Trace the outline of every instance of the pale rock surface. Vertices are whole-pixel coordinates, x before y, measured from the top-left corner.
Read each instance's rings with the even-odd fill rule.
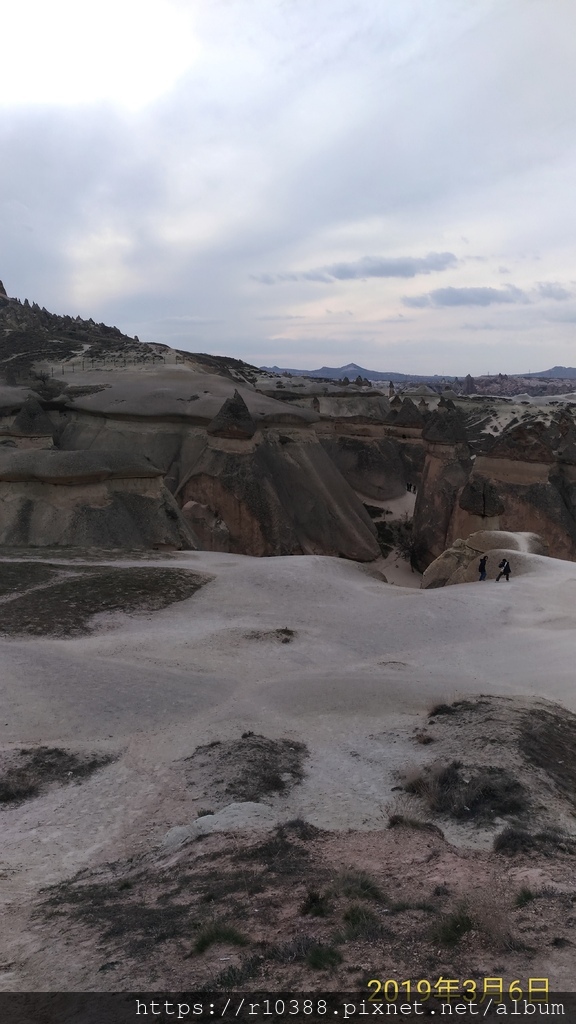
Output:
[[[491,553],[487,564],[488,578],[485,582],[495,579],[498,572],[498,563],[506,556],[510,562],[513,576],[526,571],[529,566],[522,557],[512,557],[512,553],[533,554],[543,554],[544,546],[539,536],[532,533],[514,533],[503,531],[479,531],[466,539],[458,538],[436,559],[428,566],[422,577],[421,589],[433,589],[449,585],[479,581],[478,563],[482,554]]]
[[[169,830],[162,842],[163,846],[173,849],[194,838],[218,832],[231,832],[245,830],[255,830],[260,831],[273,829],[279,822],[281,818],[277,811],[266,805],[254,802],[236,802],[228,805],[216,813],[203,815],[196,819],[191,825],[176,826]]]

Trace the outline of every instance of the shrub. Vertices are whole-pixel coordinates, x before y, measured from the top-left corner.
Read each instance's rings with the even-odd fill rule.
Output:
[[[442,917],[434,929],[433,934],[434,939],[444,945],[449,946],[455,946],[467,932],[471,931],[474,927],[474,922],[467,909],[466,904],[462,904],[450,913]]]
[[[247,939],[236,929],[224,923],[215,921],[203,928],[198,936],[194,945],[194,951],[199,954],[205,952],[211,945],[225,943],[239,946],[243,946],[247,944]]]
[[[308,890],[306,897],[300,907],[299,913],[304,916],[309,915],[317,917],[322,917],[327,916],[330,912],[330,904],[326,896],[321,894],[315,890]]]
[[[384,896],[378,884],[366,873],[362,871],[346,871],[336,881],[334,885],[335,890],[349,897],[370,900],[376,902],[380,902],[384,901]]]
[[[492,819],[497,816],[520,813],[528,808],[528,801],[523,786],[504,769],[491,767],[466,770],[467,777],[463,774],[461,762],[455,760],[446,765],[436,762],[404,783],[406,791],[425,800],[432,811],[460,819],[465,818]]]
[[[342,961],[342,957],[338,950],[331,946],[326,946],[322,944],[313,945],[306,958],[307,965],[316,970],[324,970],[338,966]]]
[[[536,894],[531,890],[527,887],[522,887],[518,893],[515,899],[515,907],[522,908],[528,904],[536,898]]]

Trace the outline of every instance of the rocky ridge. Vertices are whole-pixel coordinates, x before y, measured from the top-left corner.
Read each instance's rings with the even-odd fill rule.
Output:
[[[378,503],[385,517],[386,504],[417,488],[411,547],[412,563],[422,570],[454,542],[484,529],[538,532],[555,556],[576,559],[576,435],[571,394],[562,400],[521,397],[514,400],[445,390],[440,396],[424,384],[400,395],[368,385],[273,376],[238,360],[144,344],[102,324],[51,314],[36,305],[9,298],[2,287],[0,294],[0,419],[0,450],[4,475],[0,482],[0,542],[7,544],[83,544],[126,547],[191,546],[255,555],[329,554],[370,562],[381,554],[377,530],[364,503]],[[123,472],[97,481],[87,478],[93,458],[108,466],[110,457],[122,461]],[[76,510],[61,533],[48,524],[47,508],[71,508],[73,491]],[[54,480],[49,467],[73,455],[74,474]],[[137,502],[139,513],[124,515]],[[157,527],[146,529],[147,516]]]

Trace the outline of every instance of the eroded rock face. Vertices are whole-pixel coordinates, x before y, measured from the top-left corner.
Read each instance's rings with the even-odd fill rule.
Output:
[[[465,484],[460,494],[459,501],[460,508],[476,516],[487,518],[497,517],[504,512],[505,507],[496,487],[490,480],[477,476]]]
[[[549,429],[538,423],[528,426],[519,424],[499,437],[487,453],[477,457],[468,481],[462,490],[454,510],[449,539],[458,536],[466,537],[480,528],[537,532],[546,538],[550,553],[557,557],[576,559],[576,466],[573,461],[571,430],[564,423],[553,422]]]
[[[163,484],[161,473],[146,460],[130,459],[120,453],[80,452],[47,451],[0,452],[0,544],[15,546],[59,546],[113,548],[195,548],[197,543],[177,504]]]
[[[207,433],[214,436],[238,439],[251,439],[256,431],[256,425],[243,398],[236,388],[233,397],[227,398],[222,407],[214,418],[207,426]]]
[[[488,553],[487,570],[488,580],[495,580],[498,571],[498,564],[503,556],[509,559],[513,575],[519,567],[521,558],[514,558],[513,553],[532,554],[545,554],[546,550],[541,538],[537,534],[486,530],[474,533],[465,540],[458,538],[437,558],[428,567],[424,572],[421,585],[422,589],[433,589],[449,585],[479,581],[478,564],[481,556]]]
[[[547,427],[542,423],[518,424],[507,430],[473,460],[462,441],[461,424],[448,421],[444,412],[443,419],[435,415],[423,431],[427,449],[426,462],[415,511],[415,536],[420,545],[420,567],[424,569],[459,537],[465,539],[481,530],[499,530],[540,534],[545,537],[549,553],[559,558],[576,559],[576,445],[574,422],[564,413]]]
[[[188,450],[188,466],[179,495],[185,507],[188,502],[197,502],[205,506],[224,523],[229,533],[231,551],[253,555],[326,554],[367,561],[379,556],[375,529],[363,506],[316,439],[269,433],[248,442],[198,438],[194,451]]]
[[[466,484],[473,465],[466,439],[465,427],[459,415],[450,407],[433,414],[422,433],[426,444],[426,458],[421,482],[418,490],[414,514],[414,524],[415,562],[422,571],[449,546],[451,539],[451,523],[458,496]]]
[[[321,442],[324,449],[345,479],[355,491],[365,496],[380,500],[392,499],[402,496],[406,489],[406,474],[404,465],[396,445],[387,438],[364,438],[353,436],[340,436],[338,437],[323,437]]]
[[[325,440],[338,452],[340,438],[319,438],[312,428],[318,417],[313,409],[288,405],[236,387],[227,379],[193,373],[168,376],[175,389],[157,387],[157,382],[128,380],[126,384],[82,396],[70,403],[56,428],[57,442],[62,448],[97,450],[101,448],[145,455],[162,470],[166,484],[181,506],[204,548],[267,555],[309,552],[369,560],[380,555],[374,528],[352,487],[361,483],[360,463],[370,460],[373,485],[368,494],[395,496],[405,492],[404,468],[392,443],[384,438],[355,438],[343,455],[352,488],[323,448]]]
[[[196,501],[187,501],[182,508],[182,514],[191,527],[194,534],[197,538],[201,549],[205,550],[226,552],[230,551],[230,533],[225,523],[211,508]]]

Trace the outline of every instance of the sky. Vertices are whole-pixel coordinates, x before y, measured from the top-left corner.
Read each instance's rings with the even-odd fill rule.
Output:
[[[9,295],[36,301],[50,310],[113,324],[128,334],[184,349],[237,356],[255,364],[312,369],[355,362],[373,370],[446,374],[517,373],[576,363],[576,4],[571,0],[215,0],[20,0],[3,11],[0,75],[0,276]]]

